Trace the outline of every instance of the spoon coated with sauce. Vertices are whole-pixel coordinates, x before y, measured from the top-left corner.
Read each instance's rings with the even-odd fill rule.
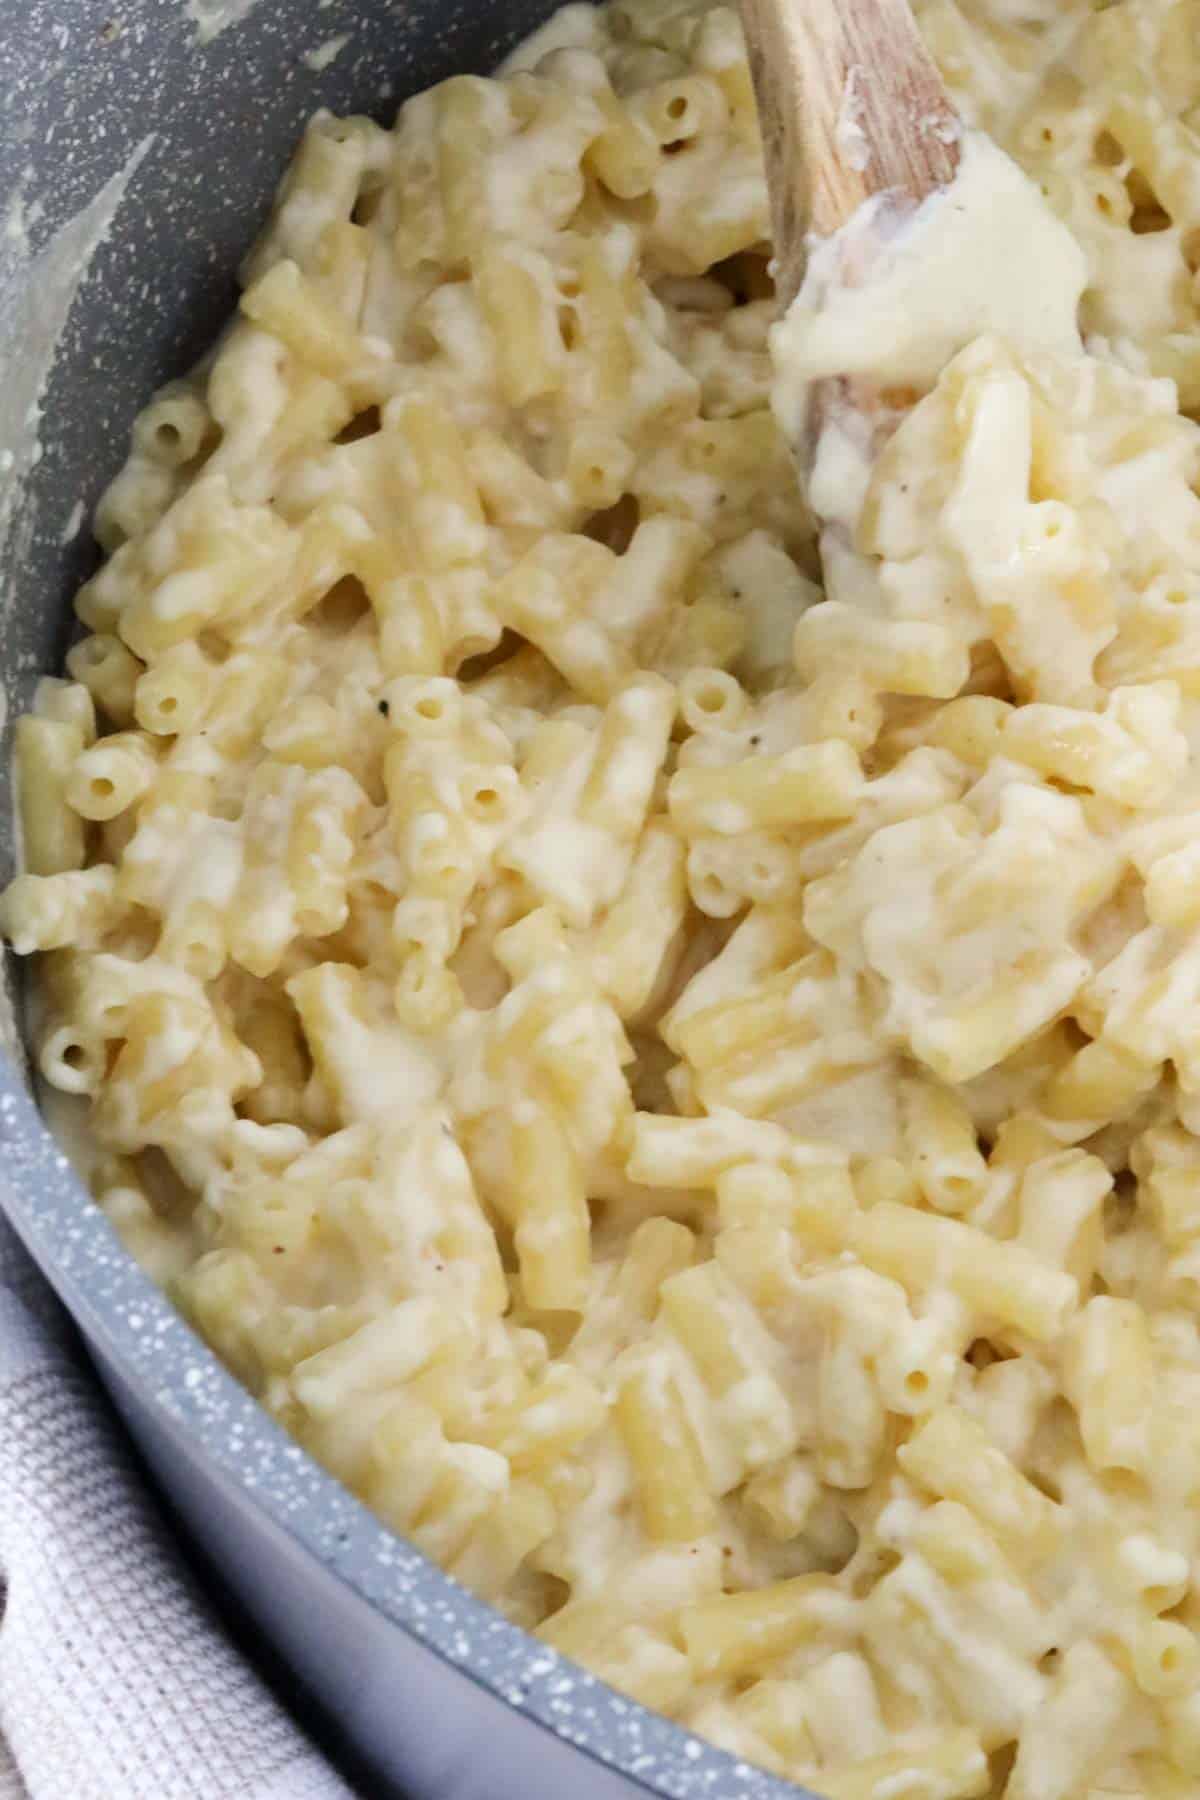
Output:
[[[799,292],[807,258],[806,239],[831,237],[869,200],[882,193],[913,209],[955,179],[961,155],[962,124],[917,30],[907,0],[742,0],[742,15],[759,111],[774,226],[777,285],[782,312]]]
[[[810,485],[810,502],[825,527],[851,531],[870,469],[893,430],[957,352],[976,337],[995,334],[1024,349],[1081,352],[1076,310],[1086,277],[1082,254],[1034,184],[990,139],[964,125],[918,32],[907,0],[740,0],[759,112],[775,239],[775,276],[781,318],[772,335],[775,410]]]

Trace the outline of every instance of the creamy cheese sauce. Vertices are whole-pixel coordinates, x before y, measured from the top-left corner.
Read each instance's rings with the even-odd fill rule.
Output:
[[[551,1645],[736,1753],[839,1800],[1057,1800],[1189,1793],[1197,1775],[1200,1346],[1198,752],[1200,741],[1200,376],[1192,2],[918,8],[967,127],[954,185],[907,215],[882,198],[812,252],[803,291],[774,330],[767,199],[744,47],[733,11],[688,0],[619,0],[560,12],[488,82],[460,79],[408,103],[394,131],[317,116],[246,272],[242,314],[200,371],[152,400],[96,525],[109,559],[78,600],[90,636],[20,726],[28,868],[1,903],[6,935],[42,959],[35,1041],[43,1074],[68,1093],[88,1181],[124,1239],[273,1413],[397,1529]],[[803,495],[789,453],[816,393],[817,442]],[[847,157],[862,153],[859,91],[848,81],[837,135]],[[830,378],[849,376],[858,412],[829,404]]]

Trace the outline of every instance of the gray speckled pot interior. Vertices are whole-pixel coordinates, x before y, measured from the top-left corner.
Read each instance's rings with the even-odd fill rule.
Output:
[[[0,397],[0,548],[0,658],[9,718],[27,704],[37,675],[58,668],[68,638],[70,597],[95,557],[83,519],[118,466],[138,403],[196,358],[234,302],[233,268],[256,229],[306,117],[319,105],[389,118],[404,95],[460,69],[483,71],[551,9],[538,0],[203,0],[0,0]],[[0,1057],[0,1150],[9,1216],[95,1344],[301,1545],[385,1615],[512,1705],[631,1778],[631,1789],[697,1799],[781,1800],[798,1792],[715,1751],[587,1677],[475,1601],[381,1525],[273,1426],[128,1259],[39,1122],[14,1040],[12,1058]],[[121,189],[121,202],[77,292],[63,282],[62,245],[88,248]],[[7,880],[14,860],[8,794],[0,795],[0,878]],[[319,73],[303,57],[344,32],[350,38],[335,60]],[[243,14],[201,47],[197,19],[222,14]]]

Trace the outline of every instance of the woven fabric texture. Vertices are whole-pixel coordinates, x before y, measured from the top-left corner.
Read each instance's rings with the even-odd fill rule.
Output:
[[[91,1371],[84,1363],[60,1309],[7,1225],[0,1219],[0,1765],[0,1800],[355,1800],[351,1792],[231,1643],[193,1574],[185,1567]]]

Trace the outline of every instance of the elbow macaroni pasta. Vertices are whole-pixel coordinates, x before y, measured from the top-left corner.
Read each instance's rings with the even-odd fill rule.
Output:
[[[854,538],[819,578],[813,524],[770,409],[768,211],[749,75],[734,11],[702,0],[614,0],[565,9],[492,80],[462,77],[409,101],[390,134],[363,120],[314,119],[245,273],[241,312],[204,366],[151,401],[96,522],[107,559],[77,601],[88,633],[16,728],[25,865],[0,907],[14,949],[40,955],[38,1067],[88,1117],[83,1157],[96,1202],[262,1403],[398,1530],[552,1646],[748,1759],[840,1800],[1080,1800],[1191,1795],[1200,1781],[1200,813],[1200,427],[1200,159],[1195,0],[924,1],[917,12],[960,106],[1037,178],[1089,259],[1080,355],[1054,358],[987,338],[966,347],[904,417],[875,463]]]

